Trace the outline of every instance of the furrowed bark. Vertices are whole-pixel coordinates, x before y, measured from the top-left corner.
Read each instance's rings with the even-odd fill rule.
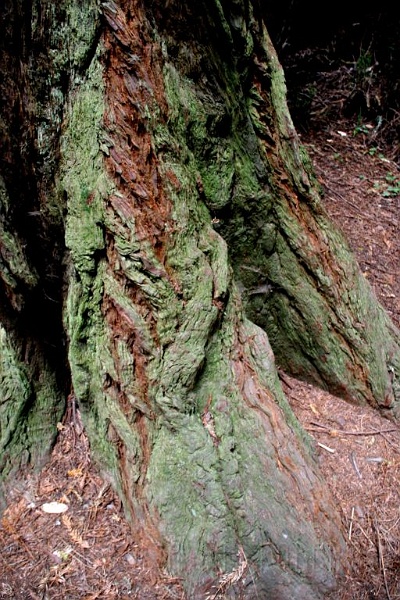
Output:
[[[174,35],[168,34],[169,16],[160,10],[159,21],[172,49],[168,68],[175,70],[170,78],[174,100],[184,110],[176,109],[176,127],[185,127],[186,138],[199,166],[203,198],[215,223],[214,227],[227,242],[236,280],[240,288],[249,318],[266,330],[278,362],[288,372],[311,381],[350,401],[379,407],[387,416],[397,418],[399,408],[399,332],[377,301],[368,283],[361,273],[344,239],[325,214],[307,158],[294,129],[287,109],[284,76],[256,5],[253,15],[241,5],[221,2],[223,18],[219,30],[205,5],[196,12],[193,7],[183,15]],[[205,59],[200,50],[207,44],[214,49]],[[207,33],[206,39],[201,39],[201,33],[190,36],[186,31]]]
[[[155,555],[162,556],[165,543],[169,570],[183,577],[189,597],[200,598],[218,586],[218,572],[233,570],[238,564],[238,551],[243,551],[253,572],[249,580],[231,593],[248,597],[265,592],[277,598],[293,593],[299,598],[319,597],[333,586],[340,563],[335,557],[342,545],[338,524],[328,518],[331,500],[316,472],[307,442],[291,414],[281,390],[266,335],[244,318],[230,271],[225,241],[211,228],[209,212],[203,202],[198,167],[178,122],[174,124],[173,81],[177,71],[167,62],[139,4],[132,13],[115,5],[103,7],[107,25],[103,53],[104,73],[99,72],[99,60],[94,60],[75,98],[62,143],[63,161],[60,178],[69,198],[66,237],[74,265],[68,296],[67,325],[70,337],[69,357],[75,393],[80,403],[95,453],[114,480],[134,525],[147,533]]]
[[[93,63],[76,99],[63,142],[65,173],[62,178],[69,201],[66,239],[72,254],[75,272],[70,286],[68,306],[69,353],[75,393],[81,405],[95,453],[112,474],[132,520],[161,556],[161,544],[165,542],[170,570],[183,577],[189,597],[201,597],[219,583],[217,573],[234,569],[238,563],[238,551],[242,549],[253,571],[242,593],[247,597],[264,592],[274,597],[319,597],[333,586],[342,542],[329,497],[317,475],[307,444],[287,405],[280,388],[266,335],[243,317],[228,264],[226,243],[211,227],[209,213],[203,201],[201,175],[175,111],[186,108],[174,103],[176,69],[167,61],[160,44],[151,41],[151,31],[144,28],[147,21],[138,4],[132,13],[115,5],[103,8],[107,25],[103,61],[105,65],[105,113],[103,133],[99,132],[102,94],[98,61]],[[105,257],[99,229],[103,210]],[[109,176],[105,181],[101,153],[105,155]],[[90,162],[84,155],[90,147]]]
[[[274,140],[264,139],[262,149],[275,172],[271,221],[277,225],[274,249],[261,263],[257,252],[249,259],[249,253],[235,258],[236,270],[247,295],[249,316],[267,331],[277,359],[292,374],[311,380],[348,400],[358,403],[368,403],[382,410],[383,414],[395,419],[399,417],[399,332],[378,302],[368,283],[362,274],[340,232],[333,226],[322,207],[310,170],[288,114],[285,98],[286,93],[283,74],[272,45],[264,31],[264,45],[257,55],[257,70],[253,84],[261,91],[253,122],[260,127],[269,126]],[[268,102],[272,103],[273,124],[265,113],[266,103],[262,80],[269,71],[271,80]],[[261,279],[251,270],[252,266],[265,275]],[[259,289],[268,286],[267,292]]]

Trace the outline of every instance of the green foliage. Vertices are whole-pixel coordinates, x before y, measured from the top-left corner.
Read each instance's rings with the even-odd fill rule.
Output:
[[[356,125],[353,131],[353,134],[354,136],[361,133],[364,134],[369,134],[370,132],[370,130],[367,125],[360,122],[360,123]]]
[[[397,176],[392,173],[388,173],[385,178],[385,179],[388,184],[382,194],[383,197],[395,197],[400,195],[400,177]]]
[[[374,187],[381,193],[382,197],[387,198],[396,197],[400,195],[400,177],[392,173],[388,173],[385,178],[385,181],[374,182]]]

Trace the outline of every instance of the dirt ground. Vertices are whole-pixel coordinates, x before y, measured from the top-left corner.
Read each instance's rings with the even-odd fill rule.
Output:
[[[23,485],[16,483],[0,525],[0,599],[32,600],[122,599],[169,600],[185,598],[179,582],[146,563],[145,552],[124,519],[121,505],[108,483],[101,478],[90,459],[90,449],[77,412],[74,420],[70,409],[63,424],[59,424],[59,438],[50,462],[37,478],[27,474]],[[336,500],[348,541],[348,569],[341,587],[329,600],[400,600],[400,434],[398,428],[371,409],[352,406],[328,394],[281,373],[282,384],[299,419],[315,441],[321,469]],[[324,202],[333,219],[344,231],[358,259],[362,270],[396,324],[400,326],[400,257],[399,244],[400,174],[396,165],[373,144],[373,125],[360,125],[349,120],[332,123],[304,136],[302,140],[314,162],[317,175],[324,192]],[[42,505],[54,501],[69,507],[65,513],[45,513]]]

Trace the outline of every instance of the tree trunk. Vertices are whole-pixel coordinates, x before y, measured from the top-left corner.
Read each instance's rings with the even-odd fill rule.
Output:
[[[171,572],[183,578],[189,599],[215,593],[221,572],[237,575],[228,597],[317,599],[333,588],[343,561],[344,543],[332,500],[318,472],[308,439],[293,416],[282,391],[267,334],[280,364],[292,373],[306,377],[354,401],[369,402],[396,416],[399,397],[396,375],[399,370],[398,333],[370,291],[343,240],[328,221],[287,111],[282,71],[268,37],[257,2],[206,0],[197,3],[112,1],[98,5],[96,0],[33,1],[30,11],[21,0],[2,7],[4,26],[2,67],[7,76],[2,88],[4,128],[0,224],[2,295],[0,342],[2,480],[24,464],[39,466],[52,446],[69,382],[82,414],[95,458],[118,490],[133,526],[146,536],[155,560],[166,561]]]

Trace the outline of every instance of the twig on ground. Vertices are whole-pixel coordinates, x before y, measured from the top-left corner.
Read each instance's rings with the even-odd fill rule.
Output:
[[[332,193],[336,196],[342,201],[354,209],[359,213],[363,212],[362,211],[362,207],[356,205],[352,202],[343,197],[339,192],[335,191],[333,191],[327,187],[328,191]]]
[[[387,429],[382,430],[374,429],[370,431],[365,431],[345,430],[337,429],[323,425],[317,422],[313,421],[309,423],[321,429],[317,429],[310,427],[305,427],[306,431],[310,431],[320,433],[324,433],[328,434],[332,436],[343,435],[349,435],[362,436],[377,435],[379,434],[385,437],[384,434],[387,433],[399,432],[399,427]]]
[[[384,434],[389,432],[384,430],[385,431],[376,430],[376,433],[380,433],[387,443],[392,447],[395,452],[400,453],[400,451],[398,447]]]
[[[356,523],[361,532],[369,543],[370,543],[371,547],[375,547],[375,545],[374,543],[369,536],[362,526],[360,525],[359,521],[356,521]]]
[[[318,446],[322,448],[331,453],[334,453],[335,451],[335,449],[333,449],[321,443],[317,443]]]

